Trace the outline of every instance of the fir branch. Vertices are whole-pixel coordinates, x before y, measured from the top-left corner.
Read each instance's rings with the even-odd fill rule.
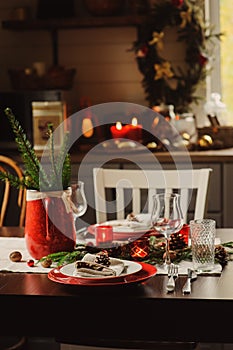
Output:
[[[62,186],[64,190],[70,185],[71,171],[71,160],[68,151],[68,135],[65,136],[62,147],[58,157],[57,165],[54,150],[53,125],[49,123],[48,128],[50,147],[50,166],[47,168],[51,171],[47,175],[37,156],[23,129],[10,108],[6,108],[5,113],[10,123],[12,130],[15,135],[15,140],[25,166],[24,179],[18,184],[17,179],[8,174],[1,173],[0,180],[5,180],[7,178],[14,187],[22,186],[28,188],[40,191],[53,190],[62,190],[58,188],[60,178],[62,181]]]
[[[50,185],[53,190],[55,186],[56,188],[56,184],[58,180],[58,176],[56,167],[55,162],[54,145],[53,127],[53,124],[49,123],[51,124],[48,124],[48,130],[50,146],[50,152],[51,170],[51,174]]]
[[[64,140],[61,149],[57,158],[57,164],[56,162],[57,171],[60,177],[62,174],[62,179],[63,187],[64,189],[68,187],[70,185],[71,173],[71,160],[70,155],[68,152],[69,137],[69,133],[67,131],[64,136]]]
[[[70,156],[68,153],[65,158],[63,169],[62,175],[62,179],[63,187],[64,189],[70,186],[71,172],[71,163]]]
[[[41,167],[40,163],[31,144],[27,138],[22,127],[21,126],[10,108],[6,108],[5,113],[10,123],[12,130],[15,135],[15,140],[18,146],[18,149],[24,162],[26,175],[28,175],[27,182],[28,180],[28,185],[32,188],[39,190],[39,180],[38,173],[41,172],[44,182],[48,183],[46,175]]]
[[[20,178],[8,172],[0,171],[0,179],[1,181],[8,180],[12,186],[18,189],[22,187],[25,187],[25,183],[24,178],[20,179]]]
[[[65,251],[54,253],[48,255],[43,257],[36,262],[36,264],[40,263],[45,260],[48,259],[49,259],[58,266],[62,266],[66,264],[76,262],[74,261],[81,260],[84,256],[84,255],[88,253],[88,251],[85,246],[81,245],[79,245],[74,251],[70,252]]]

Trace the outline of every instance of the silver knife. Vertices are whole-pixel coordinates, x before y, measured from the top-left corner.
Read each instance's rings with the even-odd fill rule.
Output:
[[[189,268],[188,269],[188,277],[186,282],[182,289],[183,294],[190,294],[191,292],[191,281],[197,278],[196,272],[193,270]]]

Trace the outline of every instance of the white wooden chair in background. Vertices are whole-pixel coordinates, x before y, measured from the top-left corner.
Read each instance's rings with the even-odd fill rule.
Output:
[[[210,176],[212,169],[210,168],[175,170],[157,170],[125,169],[116,169],[94,168],[93,171],[94,193],[95,197],[96,222],[101,223],[109,220],[108,215],[110,212],[115,215],[115,219],[125,219],[127,214],[126,209],[131,201],[131,210],[135,215],[144,211],[150,213],[152,209],[152,197],[155,193],[163,191],[171,192],[175,191],[181,193],[181,205],[185,222],[188,220],[188,210],[190,207],[191,199],[194,207],[192,215],[194,219],[199,219],[204,217],[207,203],[208,188]],[[108,201],[106,194],[107,189],[115,190],[112,201]],[[146,198],[146,204],[142,208],[142,191],[147,191]]]

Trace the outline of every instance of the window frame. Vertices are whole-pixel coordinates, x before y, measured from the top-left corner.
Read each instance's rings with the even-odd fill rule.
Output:
[[[207,100],[209,100],[210,94],[213,92],[218,92],[221,96],[221,60],[220,41],[216,43],[216,45],[214,55],[214,61],[212,65],[212,70],[209,76],[207,76],[206,83],[206,96]],[[220,1],[218,0],[205,0],[205,18],[207,22],[214,26],[214,30],[217,34],[221,32],[220,27]]]

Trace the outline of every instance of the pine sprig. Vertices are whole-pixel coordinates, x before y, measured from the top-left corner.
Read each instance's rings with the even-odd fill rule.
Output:
[[[58,266],[62,266],[67,264],[72,263],[78,260],[81,260],[84,256],[84,255],[88,253],[88,249],[84,246],[82,245],[78,245],[78,246],[74,251],[70,252],[65,251],[61,252],[53,253],[39,259],[36,263],[36,264],[40,263],[45,260],[49,259],[55,264]]]
[[[25,187],[25,179],[23,178],[21,179],[8,172],[6,172],[0,171],[0,180],[5,181],[3,180],[8,180],[12,185],[14,187],[18,189],[22,187]]]
[[[66,188],[70,185],[71,173],[71,160],[70,155],[68,151],[68,145],[69,133],[67,132],[64,136],[64,141],[56,161],[56,166],[59,178],[62,176],[62,181],[64,188]]]
[[[15,141],[17,145],[24,164],[24,178],[20,181],[16,176],[0,171],[0,180],[4,181],[6,178],[13,187],[22,187],[42,191],[61,190],[60,182],[62,181],[62,189],[66,189],[70,185],[71,171],[71,160],[68,151],[68,132],[65,136],[61,150],[57,158],[55,156],[54,150],[53,127],[51,123],[48,128],[50,147],[50,155],[49,159],[50,163],[45,169],[49,169],[49,173],[47,173],[38,158],[22,127],[18,121],[10,108],[6,108],[5,113],[8,119],[15,137]]]
[[[39,189],[39,178],[38,173],[40,172],[43,176],[44,181],[48,184],[48,179],[47,181],[46,175],[41,166],[38,158],[35,153],[34,149],[33,149],[31,144],[27,138],[25,133],[22,127],[18,121],[10,108],[6,108],[5,113],[10,123],[12,130],[15,135],[15,140],[24,163],[25,169],[25,183],[28,188],[35,189]]]
[[[52,183],[56,181],[58,177],[57,174],[57,169],[55,163],[54,145],[53,129],[53,125],[52,124],[48,124],[48,130],[50,146],[50,157],[52,172],[53,176]]]
[[[63,169],[62,174],[62,182],[64,187],[66,188],[70,185],[71,171],[71,159],[69,154],[68,153],[65,157]]]

